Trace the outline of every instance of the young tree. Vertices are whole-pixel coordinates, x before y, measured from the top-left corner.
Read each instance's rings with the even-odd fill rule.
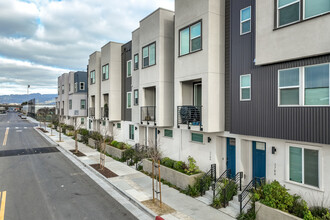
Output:
[[[106,122],[104,126],[100,127],[103,128],[99,130],[101,130],[102,138],[100,141],[102,143],[99,143],[100,149],[100,169],[103,170],[105,165],[105,156],[106,142],[107,138],[112,138],[109,135],[109,123]]]
[[[81,128],[81,119],[80,122],[77,122],[78,117],[74,117],[74,131],[75,147],[75,152],[77,155],[78,151],[78,137],[77,139],[79,129]]]

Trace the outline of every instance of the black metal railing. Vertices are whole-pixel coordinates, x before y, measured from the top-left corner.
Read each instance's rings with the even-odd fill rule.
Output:
[[[228,169],[224,171],[219,177],[220,178],[217,178],[212,187],[213,191],[213,200],[215,199],[216,193],[216,189],[220,188],[217,186],[222,180],[227,179],[230,177],[231,173],[231,169]]]
[[[177,106],[177,122],[178,128],[180,124],[187,124],[189,129],[191,125],[192,126],[200,126],[200,130],[202,130],[202,106],[184,105],[186,106]]]
[[[209,171],[205,173],[201,179],[200,180],[200,195],[203,196],[208,189],[209,191],[209,188],[211,185],[213,190],[214,183],[216,180],[216,164],[211,164],[211,167]]]
[[[102,118],[108,118],[109,116],[109,108],[107,107],[102,107],[101,110],[101,114]]]
[[[148,124],[149,122],[150,121],[155,122],[156,120],[156,106],[145,106],[141,107],[141,124],[143,124],[143,121],[147,121]]]
[[[95,117],[95,107],[90,107],[89,110],[88,114],[89,112],[89,116],[94,117]]]
[[[258,178],[256,177],[252,179],[246,187],[245,187],[240,195],[238,195],[238,200],[240,204],[240,212],[241,214],[243,210],[250,201],[252,199],[249,196],[253,189],[257,189],[260,186],[264,184],[265,184],[265,178]]]

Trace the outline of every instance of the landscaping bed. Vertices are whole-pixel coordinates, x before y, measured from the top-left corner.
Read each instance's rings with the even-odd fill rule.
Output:
[[[110,155],[118,158],[123,158],[123,155],[125,151],[125,149],[119,149],[110,145],[106,145],[105,151]]]
[[[75,151],[76,150],[70,150],[71,154],[72,153],[78,157],[87,156],[78,150],[77,154]]]
[[[107,168],[105,167],[104,166],[103,170],[101,170],[100,165],[101,164],[91,164],[93,165],[89,165],[100,173],[107,178],[115,177],[119,176]]]
[[[37,129],[41,130],[43,133],[47,133],[49,132],[44,129],[45,128],[38,127]]]

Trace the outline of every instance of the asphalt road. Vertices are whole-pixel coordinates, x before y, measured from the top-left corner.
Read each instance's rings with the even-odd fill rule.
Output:
[[[4,196],[4,191],[6,191],[5,207],[0,199],[0,220],[1,220],[1,210],[4,206],[4,220],[35,220],[86,219],[136,219],[136,218],[77,167],[53,146],[43,139],[32,127],[36,125],[20,118],[13,112],[6,115],[0,115],[0,193]]]

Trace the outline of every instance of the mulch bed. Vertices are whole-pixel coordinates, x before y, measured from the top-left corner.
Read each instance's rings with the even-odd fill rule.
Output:
[[[162,202],[162,207],[159,206],[160,204],[158,199],[155,199],[155,203],[152,199],[148,200],[147,200],[140,202],[144,205],[150,209],[158,215],[162,215],[169,214],[175,212],[175,210],[169,206]]]
[[[38,127],[37,129],[41,130],[43,133],[47,133],[49,132],[44,129],[45,128]]]
[[[93,165],[89,165],[92,167],[100,173],[107,178],[113,177],[117,177],[118,175],[108,169],[109,168],[104,167],[102,171],[100,168],[100,164],[91,164]]]
[[[70,150],[70,152],[71,152],[78,157],[86,156],[86,155],[79,151],[76,153],[75,150]]]

